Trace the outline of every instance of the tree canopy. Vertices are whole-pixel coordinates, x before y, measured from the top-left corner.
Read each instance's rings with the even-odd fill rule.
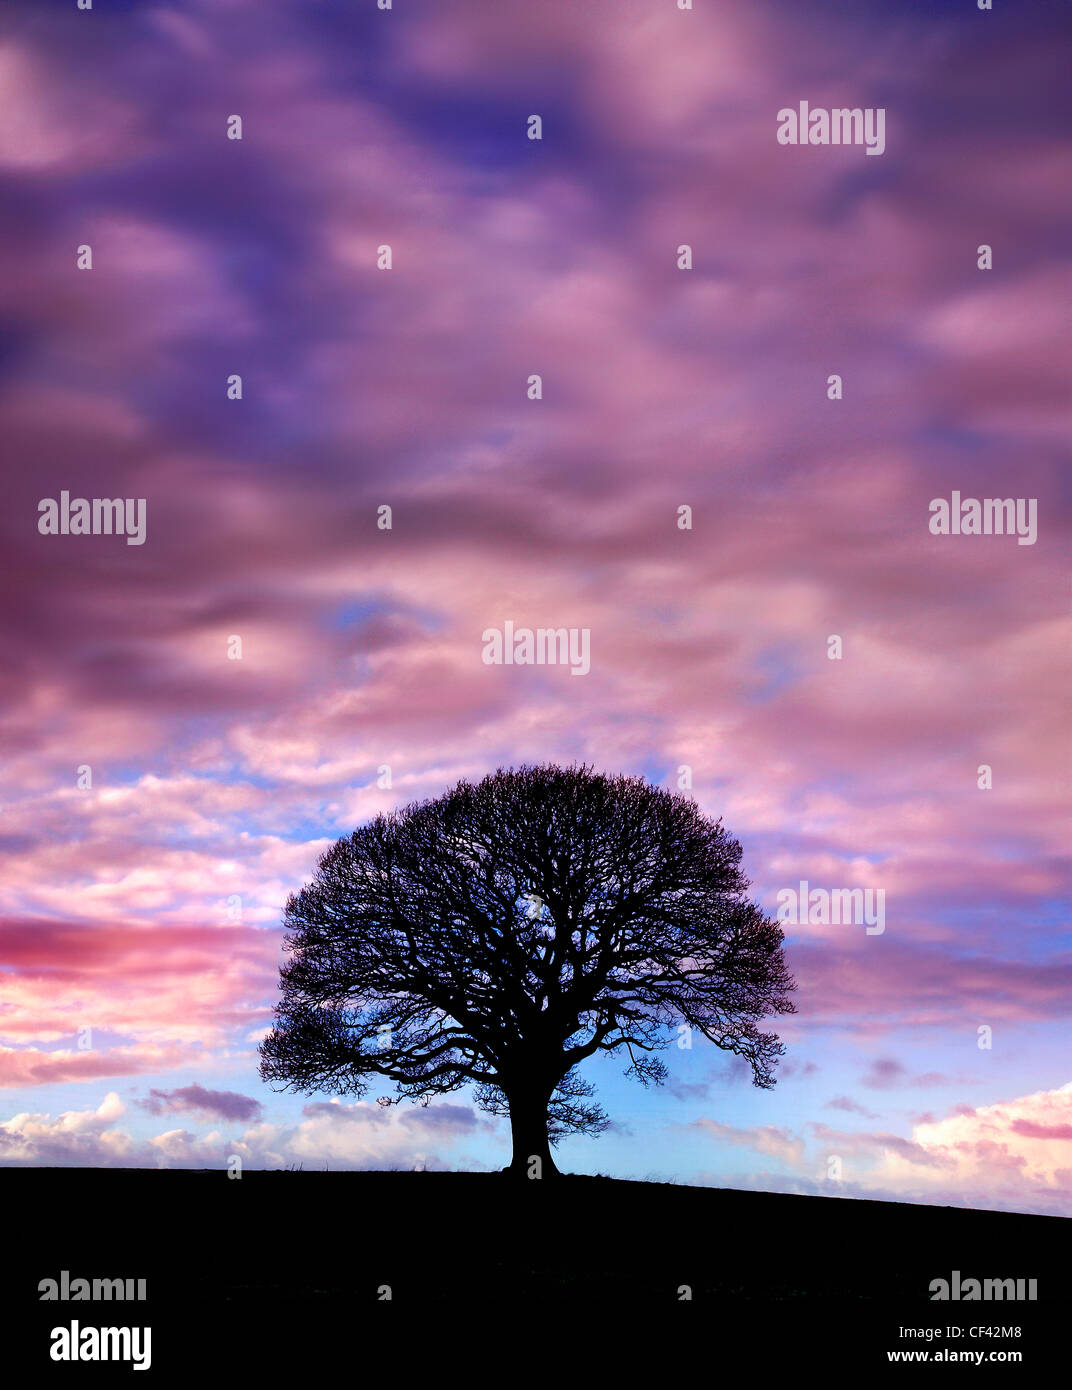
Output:
[[[610,1123],[577,1068],[599,1051],[619,1055],[641,1083],[661,1082],[668,1073],[660,1055],[685,1029],[748,1061],[755,1085],[769,1089],[783,1045],[760,1021],[794,1011],[781,927],[748,898],[739,843],[686,796],[655,788],[636,777],[600,775],[589,768],[548,765],[505,770],[372,820],[332,846],[321,858],[314,879],[287,902],[285,947],[275,1025],[261,1047],[261,1076],[290,1089],[363,1095],[374,1076],[394,1083],[396,1099],[421,1101],[471,1085],[482,1108],[511,1119],[514,1172],[554,1174],[549,1146],[569,1132],[598,1134]]]

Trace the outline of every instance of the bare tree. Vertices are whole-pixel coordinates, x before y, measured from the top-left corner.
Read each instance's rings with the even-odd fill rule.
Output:
[[[482,1108],[511,1119],[514,1172],[557,1173],[548,1147],[568,1132],[600,1133],[609,1122],[576,1068],[600,1050],[628,1058],[626,1073],[645,1083],[662,1081],[668,1073],[658,1054],[683,1026],[749,1061],[755,1085],[769,1089],[782,1043],[756,1026],[767,1015],[794,1013],[780,927],[747,898],[739,844],[687,799],[629,777],[607,777],[584,767],[542,766],[497,772],[476,784],[463,781],[442,797],[375,818],[324,853],[313,881],[286,904],[287,949],[274,1028],[261,1046],[261,1077],[289,1089],[364,1094],[373,1075],[395,1082],[395,1099],[426,1100],[471,1084]]]

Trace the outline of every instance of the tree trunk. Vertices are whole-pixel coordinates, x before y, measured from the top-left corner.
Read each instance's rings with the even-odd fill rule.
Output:
[[[509,1096],[509,1103],[513,1153],[511,1163],[505,1171],[517,1177],[534,1180],[560,1176],[552,1157],[547,1132],[549,1094],[527,1092]]]

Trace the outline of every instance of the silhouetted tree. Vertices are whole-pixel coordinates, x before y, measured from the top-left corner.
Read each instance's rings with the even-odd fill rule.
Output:
[[[285,948],[275,1026],[261,1046],[261,1077],[291,1089],[363,1094],[376,1074],[396,1083],[396,1097],[423,1101],[472,1083],[481,1107],[511,1120],[514,1172],[526,1172],[536,1156],[545,1176],[557,1172],[548,1147],[567,1132],[600,1133],[609,1122],[575,1068],[598,1051],[629,1054],[626,1073],[645,1083],[663,1080],[667,1071],[657,1054],[683,1025],[749,1062],[755,1085],[769,1089],[782,1044],[756,1024],[768,1015],[794,1012],[780,926],[746,898],[740,845],[685,797],[654,788],[637,778],[603,776],[583,767],[544,766],[497,772],[475,785],[464,781],[442,797],[377,817],[325,852],[312,882],[287,902]]]

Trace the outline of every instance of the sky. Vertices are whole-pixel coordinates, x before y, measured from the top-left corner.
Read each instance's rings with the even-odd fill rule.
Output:
[[[787,1048],[774,1090],[756,1090],[732,1058],[701,1039],[668,1052],[669,1084],[644,1091],[609,1057],[587,1067],[615,1128],[560,1146],[564,1169],[748,1188],[1072,1214],[1072,954],[1068,922],[1069,353],[1072,211],[1065,5],[953,2],[589,0],[585,3],[166,0],[7,0],[0,51],[0,415],[6,462],[0,489],[0,1165],[221,1166],[496,1169],[509,1160],[509,1132],[462,1091],[423,1110],[344,1096],[275,1094],[258,1080],[256,1051],[276,999],[283,905],[333,841],[370,817],[504,766],[579,761],[689,793],[740,840],[755,899],[773,914],[785,888],[867,888],[883,894],[885,925],[786,923],[798,1014],[774,1023]],[[591,669],[485,664],[483,633],[506,625],[589,630]],[[144,539],[42,533],[40,502],[69,497],[145,499]],[[883,109],[886,149],[778,143],[779,110]],[[930,503],[956,494],[1035,502],[1036,535],[935,533]]]

